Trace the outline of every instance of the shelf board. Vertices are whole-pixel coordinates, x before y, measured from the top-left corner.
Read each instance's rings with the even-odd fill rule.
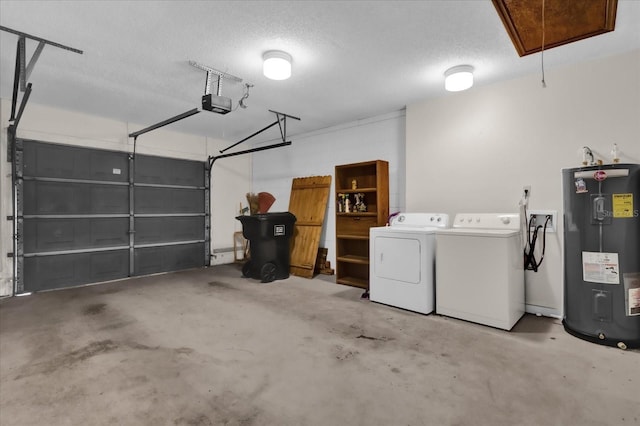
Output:
[[[345,277],[337,278],[335,283],[348,285],[367,289],[368,287],[368,280],[363,279],[354,277],[352,277],[346,276],[348,277]]]
[[[339,256],[335,259],[339,262],[343,262],[357,264],[368,265],[369,263],[369,258],[364,256],[350,255],[342,255],[344,256]]]
[[[337,211],[336,216],[341,216],[356,217],[360,216],[369,217],[375,217],[377,216],[377,212],[338,212]]]
[[[358,235],[344,234],[336,235],[337,239],[344,239],[355,240],[368,241],[370,236],[366,235]]]
[[[360,193],[369,193],[376,192],[378,188],[372,187],[374,188],[369,187],[371,188],[360,188],[353,190],[355,189],[340,189],[336,190],[336,193],[343,193],[347,194]]]

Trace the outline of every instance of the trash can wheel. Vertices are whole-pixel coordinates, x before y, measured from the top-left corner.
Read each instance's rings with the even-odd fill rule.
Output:
[[[270,262],[267,262],[262,266],[260,276],[262,282],[265,283],[274,281],[276,277],[277,267],[274,263]]]
[[[250,273],[252,268],[251,261],[248,261],[244,263],[242,267],[242,276],[246,278],[246,277],[250,277]]]

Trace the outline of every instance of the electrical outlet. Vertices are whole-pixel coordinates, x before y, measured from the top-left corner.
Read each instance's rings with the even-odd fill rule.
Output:
[[[526,208],[529,202],[529,198],[531,193],[531,186],[529,185],[524,185],[522,194],[521,199],[519,202],[519,206],[523,206]]]
[[[547,232],[555,233],[557,229],[557,211],[545,210],[532,210],[528,212],[529,219],[529,223],[530,231],[532,231],[539,226],[545,227],[545,221],[547,224]],[[548,223],[547,218],[549,218]]]

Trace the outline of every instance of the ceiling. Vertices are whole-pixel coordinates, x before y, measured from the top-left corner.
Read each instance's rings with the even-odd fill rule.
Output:
[[[171,130],[236,141],[276,121],[271,109],[301,118],[287,121],[289,139],[294,135],[402,109],[412,102],[457,94],[444,92],[443,72],[450,67],[463,64],[475,66],[476,87],[541,72],[540,54],[520,58],[490,0],[392,1],[24,1],[0,0],[0,25],[84,51],[83,55],[46,45],[29,79],[34,89],[28,102],[72,110],[128,122],[130,133],[200,106],[207,73],[188,64],[191,60],[241,78],[252,85],[245,109],[239,108],[225,115],[205,111],[170,125]],[[545,51],[544,62],[546,70],[640,48],[640,1],[619,0],[615,31]],[[11,100],[18,35],[0,31],[0,97]],[[270,81],[261,74],[262,53],[273,49],[284,50],[293,56],[293,76],[285,81]],[[223,78],[222,94],[233,99],[235,108],[245,86]],[[260,136],[263,140],[280,138],[275,127]],[[27,40],[27,59],[32,55],[38,43]],[[547,86],[554,85],[547,75]]]

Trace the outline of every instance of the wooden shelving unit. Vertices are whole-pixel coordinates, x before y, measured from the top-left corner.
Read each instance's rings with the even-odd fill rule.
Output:
[[[386,225],[389,214],[389,182],[388,162],[381,160],[371,161],[335,166],[336,235],[336,283],[358,287],[368,290],[369,284],[369,228]],[[367,211],[340,211],[339,206],[346,195],[351,201],[351,208],[355,210],[355,205],[356,194],[362,194]]]

